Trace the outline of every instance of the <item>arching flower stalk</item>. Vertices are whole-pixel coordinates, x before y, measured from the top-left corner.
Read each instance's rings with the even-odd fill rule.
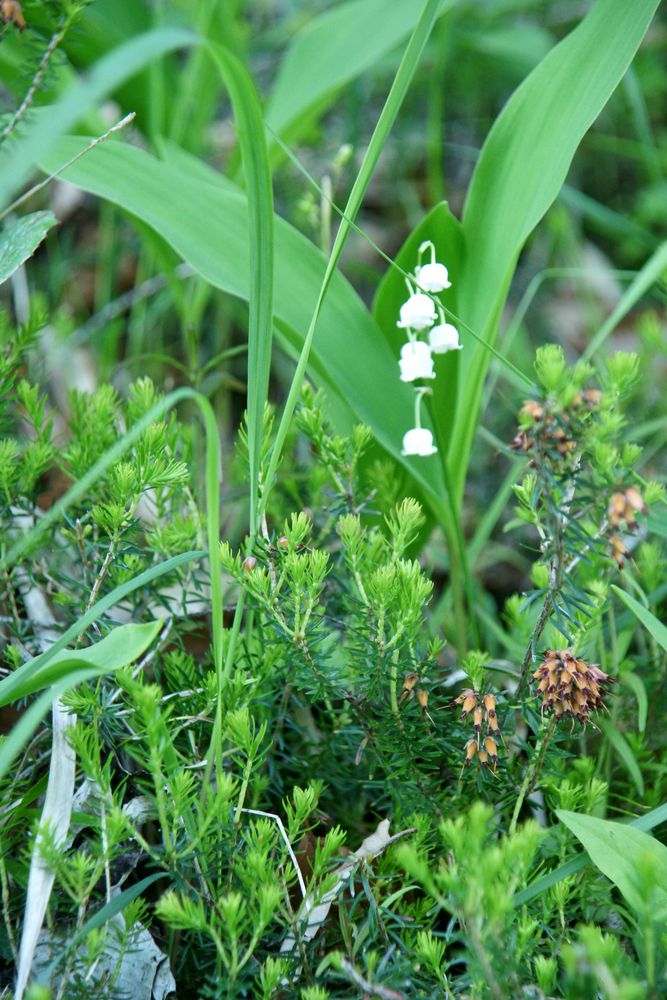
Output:
[[[415,426],[404,434],[402,454],[419,456],[423,457],[437,453],[437,448],[433,443],[433,436],[431,431],[421,427],[421,401],[423,396],[431,390],[427,387],[417,387],[415,391],[414,411],[415,415]]]
[[[452,324],[446,322],[444,311],[439,302],[434,301],[433,296],[451,287],[447,267],[436,260],[434,243],[425,240],[420,246],[418,252],[418,262],[413,275],[406,278],[408,297],[401,307],[397,327],[406,331],[407,342],[403,345],[399,362],[400,378],[402,382],[415,382],[436,377],[433,365],[433,354],[438,355],[461,349],[458,331]],[[415,386],[415,426],[404,435],[402,454],[425,457],[437,452],[431,431],[421,426],[421,400],[427,389],[423,386]],[[419,335],[428,331],[428,342],[421,339]],[[426,253],[429,258],[426,263],[421,263]]]

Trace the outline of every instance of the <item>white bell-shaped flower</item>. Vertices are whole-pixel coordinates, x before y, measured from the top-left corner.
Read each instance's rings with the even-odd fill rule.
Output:
[[[438,317],[433,302],[429,296],[421,293],[413,293],[400,308],[400,319],[396,326],[400,328],[409,328],[415,330],[423,330],[431,326]]]
[[[424,341],[409,341],[401,348],[401,357],[399,362],[401,382],[409,382],[419,379],[431,379],[435,377],[430,347]]]
[[[426,292],[434,293],[438,293],[451,287],[451,282],[449,281],[447,268],[442,263],[432,262],[417,268],[416,273],[416,278],[418,286]]]
[[[433,445],[433,436],[430,430],[418,427],[410,430],[403,436],[403,446],[402,453],[405,457],[411,455],[425,457],[433,454],[437,452],[437,448]]]
[[[451,324],[443,322],[433,327],[429,332],[429,342],[431,350],[436,354],[443,354],[450,351],[463,349],[459,341],[459,333],[455,326]]]

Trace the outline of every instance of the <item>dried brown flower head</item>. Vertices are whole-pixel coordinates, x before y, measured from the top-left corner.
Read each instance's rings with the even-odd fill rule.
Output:
[[[572,429],[572,413],[563,410],[557,414],[550,413],[543,404],[533,400],[529,400],[523,403],[518,415],[519,431],[509,446],[513,451],[530,452],[539,444],[540,450],[555,452],[562,458],[566,458],[575,448],[574,433]],[[581,397],[579,403],[572,406],[573,413],[581,403]]]
[[[26,22],[22,10],[21,4],[16,0],[1,0],[0,5],[0,13],[4,22],[9,23],[13,23],[19,30],[23,31],[26,27]]]
[[[533,680],[538,682],[536,693],[542,696],[542,711],[552,711],[557,719],[564,715],[577,719],[585,725],[592,712],[605,707],[604,700],[609,687],[614,681],[596,665],[590,664],[574,655],[570,649],[564,650],[547,650],[543,655],[543,661],[533,675]]]
[[[476,756],[480,764],[486,767],[490,766],[495,772],[498,756],[497,738],[501,738],[496,711],[496,697],[490,693],[482,694],[472,689],[465,689],[451,704],[462,706],[461,719],[464,723],[472,712],[472,721],[475,735],[466,742],[464,750],[464,767],[469,765]],[[483,726],[486,726],[486,735],[482,735]]]

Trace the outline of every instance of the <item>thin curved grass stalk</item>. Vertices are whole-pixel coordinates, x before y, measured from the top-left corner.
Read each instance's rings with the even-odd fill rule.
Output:
[[[260,505],[260,515],[266,511],[270,491],[273,485],[287,435],[295,409],[308,362],[318,320],[326,294],[348,237],[380,155],[400,108],[438,14],[440,5],[439,0],[425,0],[421,15],[409,42],[349,196],[327,265],[316,304],[298,361],[297,366],[279,424],[266,475],[266,482]]]

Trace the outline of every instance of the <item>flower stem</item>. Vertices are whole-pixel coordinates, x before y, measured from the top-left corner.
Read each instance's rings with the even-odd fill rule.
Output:
[[[535,753],[526,770],[515,804],[509,828],[510,837],[516,830],[519,815],[526,796],[531,792],[542,766],[549,743],[554,733],[557,721],[557,716],[553,716],[545,733],[538,740],[535,746]]]

